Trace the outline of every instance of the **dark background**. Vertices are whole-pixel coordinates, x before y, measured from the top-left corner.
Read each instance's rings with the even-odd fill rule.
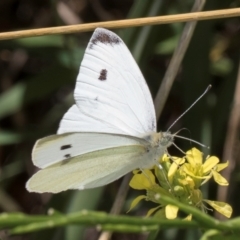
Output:
[[[36,170],[31,161],[31,152],[34,142],[38,139],[56,132],[61,117],[73,102],[72,94],[80,62],[89,39],[92,33],[48,36],[32,38],[0,41],[0,162],[1,166],[0,179],[0,212],[22,211],[31,214],[45,213],[51,207],[63,212],[72,212],[87,209],[109,211],[114,201],[121,179],[103,188],[84,191],[68,191],[57,195],[28,193],[25,188],[25,183]],[[173,132],[185,126],[189,131],[182,132],[186,136],[210,146],[210,150],[203,149],[207,154],[216,155],[223,161],[227,160],[222,158],[226,139],[229,116],[233,102],[239,64],[240,36],[239,32],[240,18],[227,18],[208,21],[199,22],[158,124],[158,130],[165,130],[204,90],[211,83],[213,87],[210,92],[180,121],[174,126]],[[39,28],[72,24],[172,14],[190,12],[193,1],[173,1],[85,0],[54,1],[38,0],[0,0],[0,31],[4,32],[16,30]],[[183,28],[184,23],[150,26],[147,38],[143,42],[142,35],[144,28],[130,28],[116,31],[124,40],[136,59],[144,75],[154,98],[159,87]],[[83,227],[76,226],[45,231],[39,233],[13,238],[18,239],[96,239],[98,234],[95,228],[88,228],[85,232]],[[237,194],[239,190],[239,131],[234,158],[228,159],[235,163],[235,168],[231,175],[228,199],[224,199],[234,207],[233,217],[239,215],[239,198]],[[208,0],[203,10],[214,10],[228,8],[239,7],[240,1],[227,0],[223,1],[215,0]],[[215,183],[211,182],[205,190],[206,199],[217,200],[217,188]],[[121,234],[115,234],[112,239],[145,239],[147,235]],[[144,201],[136,210],[131,212],[132,215],[144,215],[151,205]],[[176,229],[162,232],[162,239],[178,239],[179,233]],[[128,195],[122,214],[126,213],[131,201],[139,192],[131,191]],[[180,239],[196,239],[198,233],[193,231],[183,231]],[[194,145],[188,142],[176,141],[183,150],[187,150]],[[173,149],[172,154],[180,154]],[[5,232],[1,232],[3,238]]]

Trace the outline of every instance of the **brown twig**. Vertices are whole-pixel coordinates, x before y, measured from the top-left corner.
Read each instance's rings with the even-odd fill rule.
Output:
[[[236,163],[236,147],[237,145],[239,149],[239,142],[238,137],[239,139],[240,121],[240,62],[239,64],[238,75],[237,79],[232,108],[229,119],[227,131],[227,135],[225,141],[224,147],[223,156],[224,161],[228,160],[229,162],[229,167],[225,169],[222,173],[222,174],[227,180],[229,182],[233,171],[235,167]],[[220,201],[226,202],[228,197],[228,192],[229,188],[219,186],[218,189],[217,195],[217,199]],[[216,214],[217,217],[221,219],[224,217],[220,214]]]
[[[92,23],[77,25],[65,26],[45,28],[28,30],[10,32],[0,33],[0,40],[14,39],[18,38],[31,37],[46,35],[62,34],[77,33],[89,31],[93,31],[96,27],[103,27],[111,29],[118,28],[134,27],[138,26],[155,25],[171,23],[178,22],[182,22],[197,21],[213,19],[235,17],[240,16],[240,8],[232,8],[234,9],[229,9],[210,11],[189,13],[173,15],[153,17],[143,18],[139,18],[126,20],[122,20],[102,22]]]
[[[179,41],[178,45],[175,50],[172,58],[166,72],[156,96],[155,101],[154,100],[155,106],[157,119],[159,118],[163,109],[170,91],[182,61],[188,47],[194,31],[197,23],[197,21],[191,21],[193,22],[186,23],[182,34]],[[195,3],[192,9],[192,12],[199,11],[203,9],[205,2],[205,0],[197,0],[199,1],[195,1]]]
[[[65,23],[68,25],[73,24],[78,24],[82,23],[82,19],[65,3],[62,1],[58,1],[56,5],[56,9],[58,13],[59,16],[63,21]]]

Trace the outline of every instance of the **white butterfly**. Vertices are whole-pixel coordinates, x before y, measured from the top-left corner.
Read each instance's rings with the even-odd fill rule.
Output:
[[[31,177],[26,186],[28,191],[41,193],[46,192],[56,193],[70,189],[80,189],[93,188],[105,185],[121,177],[131,171],[138,168],[143,169],[152,167],[166,151],[167,147],[173,143],[173,135],[168,132],[156,132],[156,117],[153,102],[147,84],[130,52],[119,36],[108,30],[97,27],[91,38],[84,55],[77,80],[74,95],[76,103],[67,112],[61,121],[57,134],[37,140],[33,149],[32,156],[34,165],[42,169]]]

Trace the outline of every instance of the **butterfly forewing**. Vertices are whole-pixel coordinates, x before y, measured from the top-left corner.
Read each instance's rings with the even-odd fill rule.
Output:
[[[77,131],[80,132],[103,132],[125,134],[135,136],[139,136],[147,132],[156,131],[156,123],[155,112],[150,92],[142,75],[135,61],[123,41],[114,33],[105,29],[99,28],[95,31],[87,47],[81,64],[74,94],[77,107],[75,106],[69,109],[69,110],[62,119],[58,133],[71,132]]]
[[[114,134],[96,133],[64,133],[66,134],[48,136],[37,141],[34,147],[32,155],[34,165],[40,168],[44,168],[54,164],[58,162],[64,161],[76,156],[87,153],[92,152],[103,149],[107,149],[115,147],[124,146],[129,146],[141,144],[145,144],[145,140],[133,137],[121,135]]]

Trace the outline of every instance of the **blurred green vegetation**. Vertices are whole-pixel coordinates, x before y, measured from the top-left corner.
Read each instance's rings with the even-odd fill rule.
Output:
[[[0,41],[0,158],[1,162],[0,187],[0,206],[1,212],[21,211],[33,214],[45,214],[50,207],[65,213],[72,213],[83,209],[109,211],[114,201],[120,181],[115,182],[103,188],[83,191],[68,191],[57,195],[28,193],[25,188],[25,184],[28,179],[36,170],[31,161],[31,152],[33,144],[37,139],[56,132],[60,119],[73,102],[72,92],[74,87],[79,65],[91,33],[84,33],[61,36],[47,36],[23,39]],[[158,123],[158,130],[165,130],[203,91],[209,84],[213,85],[211,92],[206,96],[180,121],[173,127],[173,132],[183,127],[189,130],[185,135],[210,146],[210,150],[205,152],[222,157],[227,128],[237,77],[239,61],[240,45],[240,18],[228,18],[199,22],[161,117]],[[143,1],[139,0],[131,1],[93,1],[79,0],[59,1],[1,0],[0,5],[0,32],[54,26],[79,23],[173,14],[186,12],[190,11],[194,1],[167,1],[155,0]],[[184,26],[183,22],[165,25],[133,28],[116,31],[124,40],[138,62],[154,98]],[[43,231],[26,236],[22,239],[97,239],[98,233],[95,228],[87,228],[76,226]],[[239,167],[237,164],[230,183],[230,189],[227,202],[234,207],[234,216],[240,215],[239,200],[236,194],[239,190]],[[165,231],[161,231],[156,239],[179,239],[179,233],[182,239],[197,239],[200,235],[200,231],[171,229]],[[239,0],[208,0],[203,10],[215,10],[239,6]],[[114,234],[112,239],[145,239],[146,235],[136,234]],[[149,204],[145,202],[130,214],[135,215],[144,215],[149,208]],[[216,188],[210,184],[206,194],[210,199],[216,199]],[[122,213],[126,213],[130,202],[138,193],[130,192]],[[179,141],[176,144],[186,151],[192,147],[192,143]],[[1,231],[0,238],[5,239],[4,231]],[[176,150],[171,148],[173,155]],[[235,151],[239,151],[239,145]]]

